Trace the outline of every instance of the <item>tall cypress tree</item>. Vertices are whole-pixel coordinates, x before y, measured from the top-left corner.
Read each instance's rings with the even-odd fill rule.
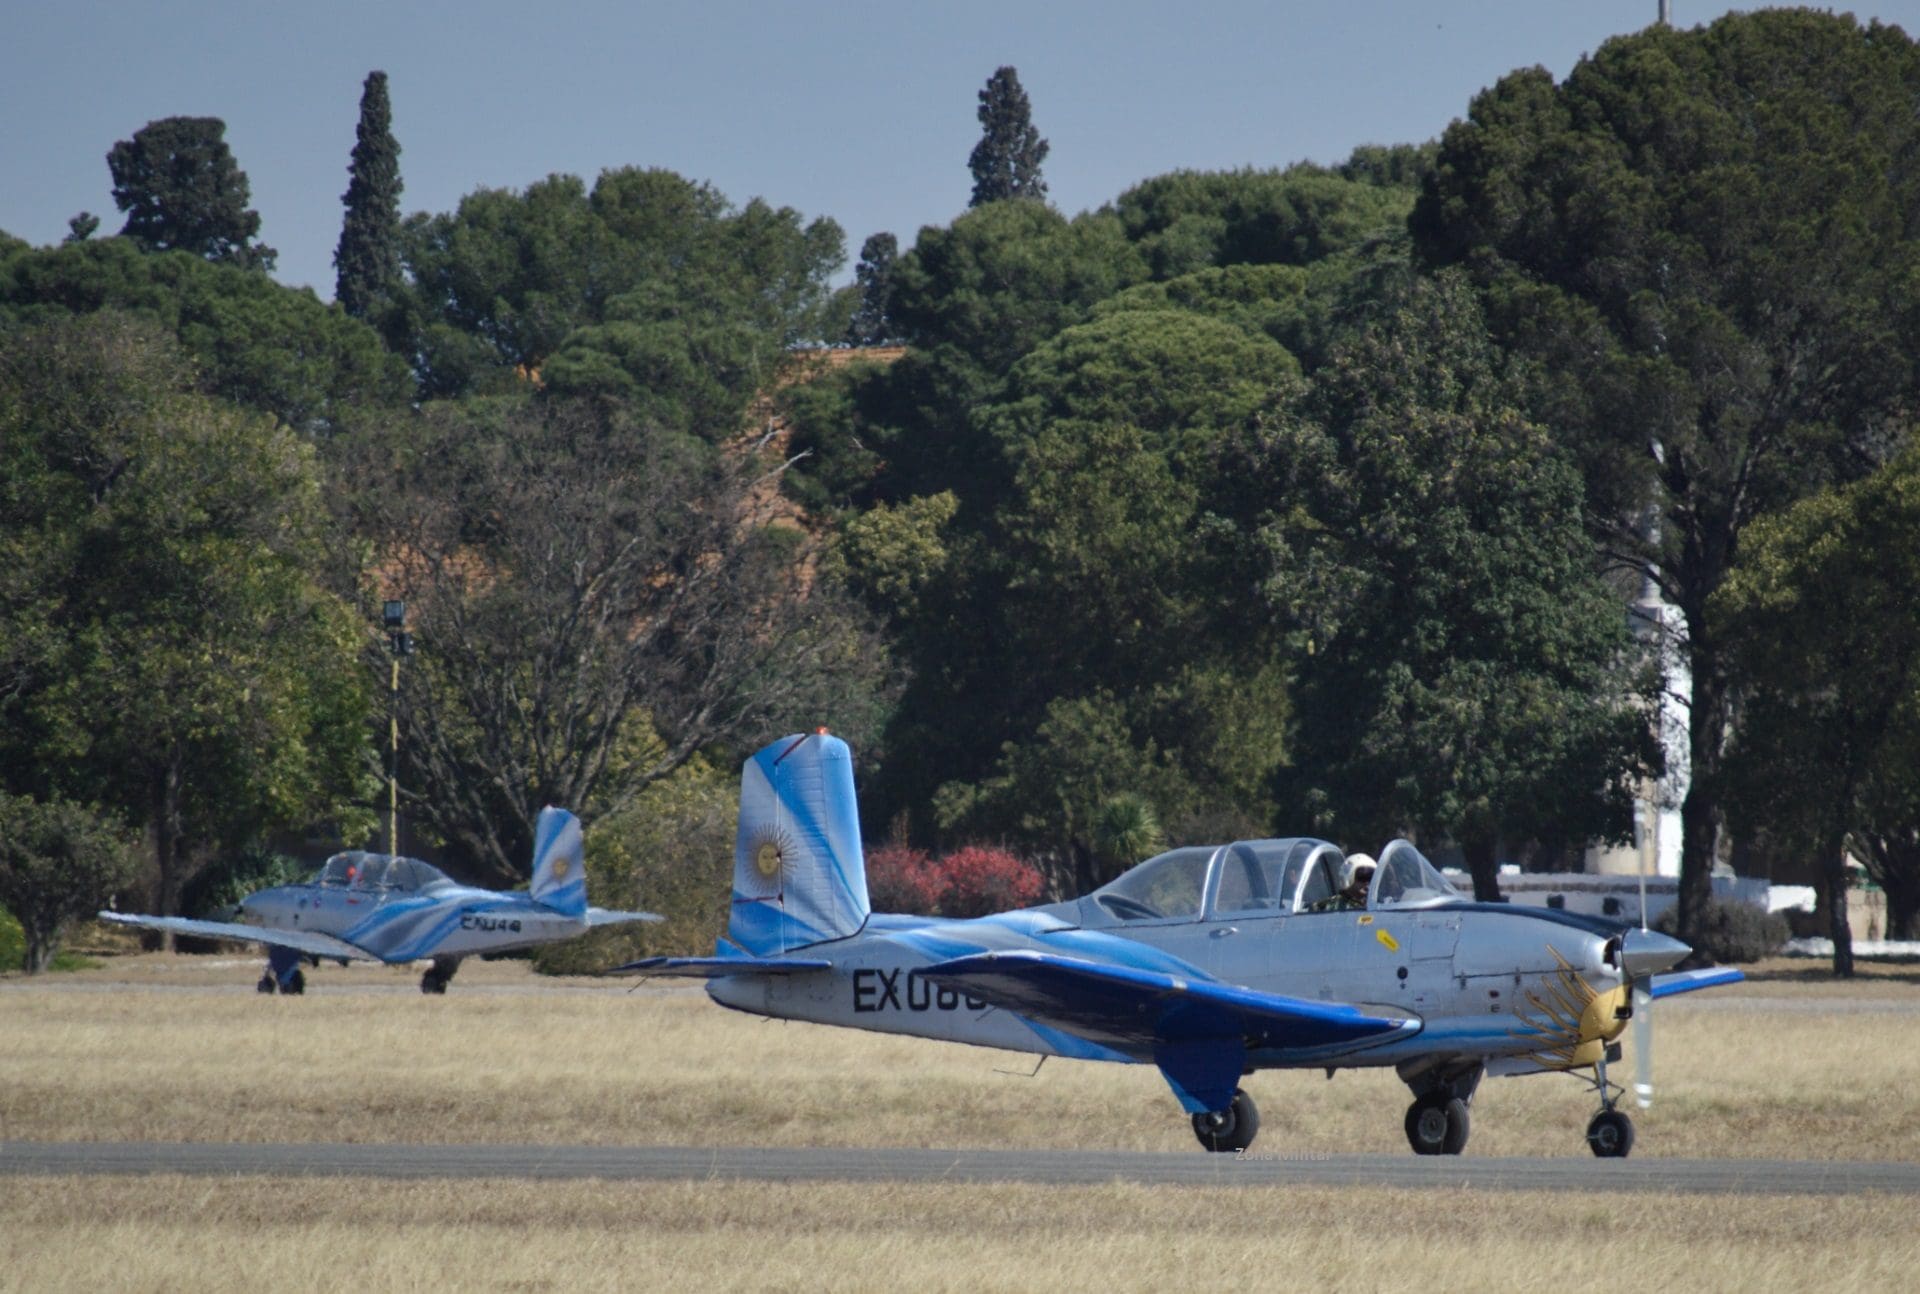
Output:
[[[883,231],[870,236],[863,244],[855,275],[860,300],[849,326],[847,340],[854,345],[868,346],[881,344],[893,339],[896,333],[891,314],[893,275],[898,249],[896,235]]]
[[[107,156],[116,205],[129,216],[121,233],[150,251],[183,250],[214,261],[271,271],[277,257],[273,248],[248,243],[259,231],[260,215],[247,207],[251,190],[246,175],[238,167],[224,139],[225,123],[217,118],[170,117],[149,123],[129,140],[118,141]]]
[[[979,94],[978,118],[984,133],[970,156],[969,165],[975,181],[970,206],[1012,198],[1046,199],[1047,190],[1040,168],[1050,148],[1031,123],[1029,100],[1012,66],[999,67]]]
[[[378,324],[396,298],[401,282],[399,239],[399,197],[402,187],[398,163],[400,148],[392,133],[386,72],[370,71],[364,83],[355,146],[351,154],[349,187],[343,198],[345,213],[341,237],[334,258],[337,274],[336,298],[349,315]]]

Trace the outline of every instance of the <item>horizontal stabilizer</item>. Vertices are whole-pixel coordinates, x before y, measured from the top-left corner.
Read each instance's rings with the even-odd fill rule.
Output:
[[[235,923],[101,911],[97,914],[100,919],[114,923],[197,937],[243,941],[290,949],[313,956],[340,959],[378,961],[382,959],[355,945],[319,932],[267,928]]]
[[[1740,982],[1746,978],[1740,970],[1730,967],[1712,967],[1657,975],[1651,979],[1650,996],[1657,999],[1683,993]]]
[[[708,979],[736,975],[785,975],[829,969],[832,964],[829,960],[815,958],[759,957],[747,955],[723,939],[718,942],[717,955],[710,957],[656,957],[642,959],[613,968],[608,974],[632,973],[647,976],[665,976]]]
[[[1164,973],[1022,950],[974,954],[936,964],[920,972],[925,979],[950,986],[1036,1021],[1137,1057],[1148,1058],[1172,1045],[1229,1037],[1243,1040],[1250,1050],[1333,1055],[1417,1033],[1419,1020],[1370,1015],[1351,1006],[1290,998],[1209,981],[1194,981]]]
[[[585,910],[584,917],[589,927],[637,922],[658,922],[664,919],[660,914],[648,912],[635,912],[610,910],[594,907],[590,907]]]

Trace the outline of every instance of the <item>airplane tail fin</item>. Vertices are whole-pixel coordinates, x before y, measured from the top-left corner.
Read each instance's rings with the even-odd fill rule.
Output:
[[[823,732],[785,737],[760,750],[743,764],[729,937],[753,956],[769,956],[856,933],[863,927],[870,911],[849,746]]]
[[[582,834],[578,819],[567,810],[550,806],[543,809],[536,823],[535,849],[530,894],[533,900],[568,916],[583,917],[587,910]]]

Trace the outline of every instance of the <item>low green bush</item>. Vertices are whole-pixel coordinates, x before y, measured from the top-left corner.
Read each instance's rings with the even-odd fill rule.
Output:
[[[1790,937],[1788,923],[1783,917],[1748,903],[1710,900],[1705,909],[1703,927],[1704,937],[1695,949],[1719,963],[1741,963],[1757,961],[1776,953]],[[1678,907],[1672,907],[1655,919],[1654,928],[1664,934],[1677,935]]]

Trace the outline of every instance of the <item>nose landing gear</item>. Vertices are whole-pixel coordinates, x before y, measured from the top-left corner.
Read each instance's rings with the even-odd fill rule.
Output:
[[[1620,1057],[1617,1044],[1606,1047],[1595,1063],[1592,1083],[1601,1101],[1601,1108],[1588,1125],[1586,1139],[1594,1156],[1604,1158],[1624,1158],[1630,1153],[1634,1143],[1634,1127],[1629,1116],[1615,1105],[1619,1096],[1624,1095],[1625,1089],[1610,1083],[1607,1077],[1607,1061]]]

